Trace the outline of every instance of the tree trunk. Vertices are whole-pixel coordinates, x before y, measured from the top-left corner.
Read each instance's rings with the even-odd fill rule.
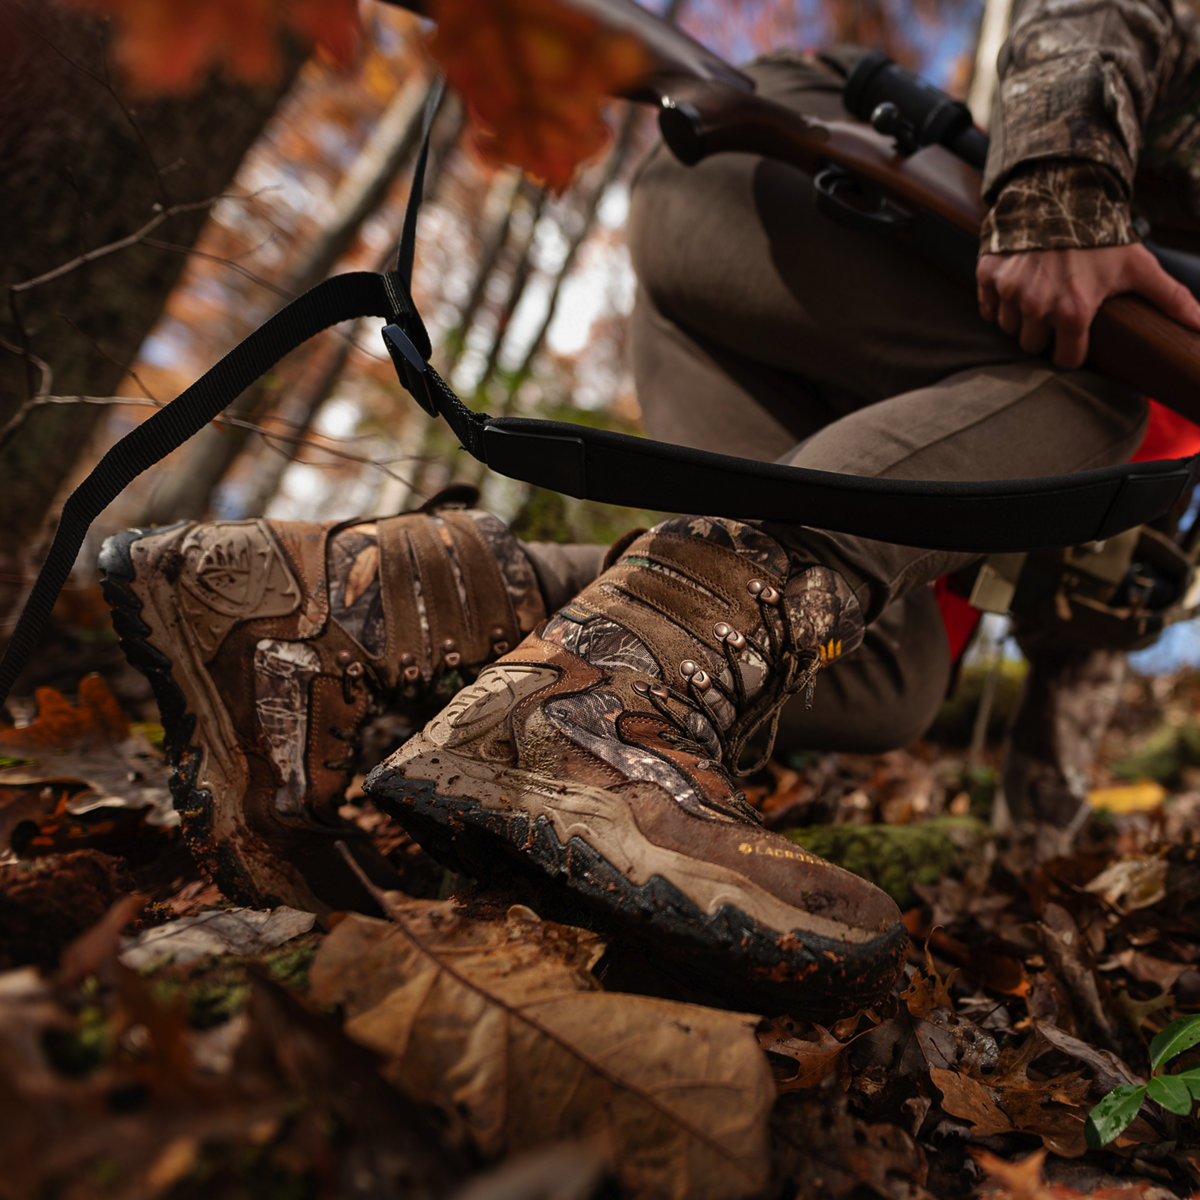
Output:
[[[0,35],[7,51],[0,61],[0,162],[5,163],[5,220],[0,223],[0,288],[6,301],[0,312],[0,427],[8,431],[0,447],[0,475],[5,481],[0,509],[6,535],[0,554],[0,613],[9,611],[29,569],[30,548],[102,410],[84,405],[28,407],[37,394],[112,394],[186,264],[181,248],[192,245],[207,215],[207,201],[221,194],[299,67],[300,55],[292,51],[285,79],[254,90],[215,79],[186,99],[133,102],[109,78],[106,25],[39,0],[5,0],[0,7]]]
[[[485,228],[483,232],[467,299],[459,308],[456,325],[447,332],[439,356],[439,368],[447,378],[451,376],[466,346],[466,338],[485,297],[487,283],[498,264],[508,241],[513,216],[522,184],[522,176],[499,174],[491,188],[484,212]]]
[[[546,203],[545,189],[538,188],[533,198],[528,232],[515,251],[515,259],[508,280],[504,297],[496,312],[496,330],[478,386],[483,389],[495,373],[499,357],[509,326],[533,272],[532,252],[538,223]]]
[[[997,58],[1010,26],[1013,4],[1013,0],[985,0],[985,4],[978,39],[971,84],[967,96],[967,104],[976,122],[986,128],[991,118],[991,110],[997,86]]]

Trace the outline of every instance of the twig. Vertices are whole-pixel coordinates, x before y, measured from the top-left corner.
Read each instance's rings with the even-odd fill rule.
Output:
[[[269,430],[260,425],[245,419],[222,414],[218,419],[229,426],[240,428],[259,435],[277,451],[280,447],[272,443],[282,443],[300,447],[349,462],[372,468],[409,486],[411,481],[391,468],[391,462],[413,462],[410,456],[402,456],[389,460],[376,459],[369,456],[355,454],[337,444],[330,445],[313,439],[320,436],[326,442],[340,443],[344,440],[316,434],[296,436]],[[162,408],[163,404],[157,400],[141,397],[72,395],[39,395],[27,401],[0,431],[0,449],[11,438],[33,409],[44,406],[82,404],[113,407],[132,406]],[[318,462],[306,462],[302,465],[321,466]]]
[[[145,241],[148,235],[172,217],[189,212],[210,208],[220,200],[251,200],[259,193],[253,193],[244,196],[224,193],[199,201],[179,203],[161,210],[140,228],[129,235],[83,253],[73,259],[34,278],[10,285],[9,294],[19,294],[69,274],[86,264]]]

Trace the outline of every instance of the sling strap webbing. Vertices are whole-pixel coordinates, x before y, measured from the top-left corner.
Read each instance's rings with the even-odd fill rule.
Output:
[[[1200,457],[1122,465],[1065,475],[986,482],[914,481],[860,477],[760,462],[557,421],[493,416],[469,410],[429,363],[430,342],[410,293],[413,250],[431,118],[440,96],[432,96],[395,271],[346,273],[324,281],[284,307],[176,398],[115,444],[65,503],[56,536],[0,663],[0,705],[29,657],[93,522],[128,483],[191,437],[287,353],[322,330],[346,320],[370,316],[386,318],[383,336],[402,383],[431,415],[444,417],[468,452],[500,474],[580,498],[662,511],[779,520],[918,547],[984,553],[1075,545],[1102,539],[1167,512],[1196,481]]]

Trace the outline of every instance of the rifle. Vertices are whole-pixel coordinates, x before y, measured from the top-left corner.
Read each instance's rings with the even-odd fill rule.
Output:
[[[413,247],[426,151],[419,158],[395,269],[383,273],[354,272],[332,277],[291,302],[176,398],[113,446],[65,503],[54,541],[0,664],[0,704],[32,650],[92,522],[130,481],[198,431],[289,351],[333,324],[367,315],[385,318],[384,339],[404,385],[431,415],[445,417],[464,447],[496,472],[575,496],[663,511],[791,520],[801,511],[807,524],[914,546],[987,552],[1083,544],[1137,526],[1171,509],[1200,473],[1200,462],[1181,460],[1110,467],[1068,475],[985,483],[864,478],[757,462],[554,421],[489,416],[466,408],[429,362],[430,344],[410,292]],[[982,211],[979,171],[942,144],[918,145],[884,113],[879,128],[854,120],[827,122],[805,118],[755,94],[750,80],[706,48],[629,0],[558,0],[641,42],[649,68],[626,96],[658,106],[665,139],[686,162],[722,151],[753,151],[791,163],[822,178],[829,211],[908,238],[954,270],[972,262]],[[1195,419],[1200,419],[1200,338],[1134,297],[1115,297],[1104,304],[1093,339],[1093,364]],[[385,0],[421,13],[422,0]]]
[[[722,151],[746,148],[788,162],[811,174],[826,211],[858,226],[905,238],[935,263],[971,283],[984,211],[979,166],[941,142],[913,145],[911,127],[897,104],[882,100],[863,116],[879,123],[820,122],[722,84],[687,80],[677,82],[664,92],[660,126],[668,146],[686,164]],[[1105,300],[1093,323],[1088,366],[1153,397],[1196,423],[1200,423],[1200,333],[1186,329],[1139,296],[1119,295]],[[1196,290],[1199,272],[1195,258],[1150,243],[1150,247],[1168,271]],[[847,96],[870,103],[870,96]]]

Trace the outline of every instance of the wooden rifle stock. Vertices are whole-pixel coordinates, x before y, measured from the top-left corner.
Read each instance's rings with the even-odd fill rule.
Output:
[[[944,147],[933,144],[906,155],[899,152],[892,139],[855,120],[828,122],[806,117],[755,94],[708,81],[676,79],[661,88],[663,134],[674,152],[689,165],[717,152],[746,151],[787,162],[812,175],[831,163],[841,168],[867,187],[907,211],[929,214],[944,227],[947,240],[968,235],[977,244],[984,209],[979,172]],[[1200,334],[1184,327],[1138,296],[1128,293],[1107,299],[1095,319],[1090,336],[1088,365],[1099,372],[1127,384],[1200,424]],[[973,275],[962,282],[973,285]]]

